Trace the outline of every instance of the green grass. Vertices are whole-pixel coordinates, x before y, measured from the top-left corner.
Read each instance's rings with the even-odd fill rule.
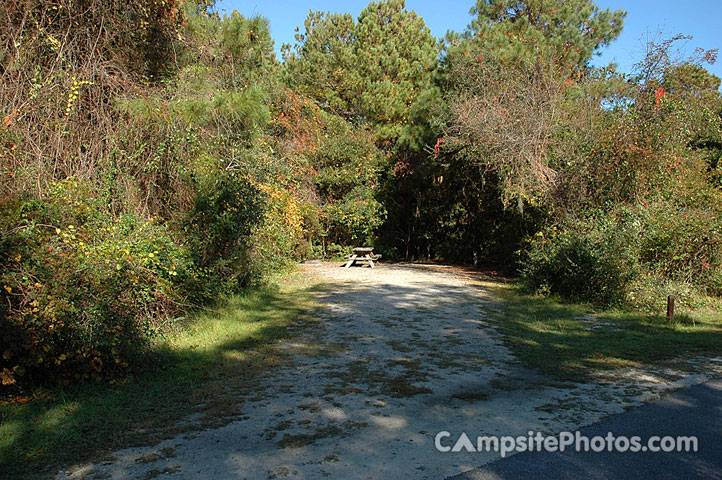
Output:
[[[153,443],[183,431],[174,421],[196,412],[200,426],[215,426],[242,412],[241,395],[252,391],[264,372],[282,363],[284,359],[271,345],[285,335],[287,326],[314,308],[313,293],[317,286],[298,275],[292,275],[279,286],[261,289],[231,299],[217,311],[200,315],[190,326],[158,342],[155,349],[157,360],[152,368],[131,378],[111,384],[88,384],[78,387],[35,392],[34,396],[3,402],[0,406],[0,479],[50,476],[57,467],[66,467],[80,460],[99,460],[115,449],[127,446]]]
[[[620,310],[597,311],[589,305],[563,303],[552,299],[524,294],[518,284],[489,283],[490,292],[500,301],[501,313],[492,313],[509,349],[527,366],[562,379],[574,379],[598,370],[660,362],[684,355],[710,353],[718,355],[722,352],[722,315],[718,308],[684,313],[683,306],[678,306],[679,313],[674,322],[668,322],[664,316],[654,316]],[[590,315],[602,322],[615,324],[593,330],[579,317]]]

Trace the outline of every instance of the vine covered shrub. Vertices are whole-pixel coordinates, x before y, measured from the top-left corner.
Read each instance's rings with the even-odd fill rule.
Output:
[[[551,293],[570,299],[590,301],[602,305],[625,304],[651,312],[659,312],[667,295],[676,295],[685,305],[694,306],[698,298],[721,296],[720,281],[722,274],[722,224],[719,216],[709,204],[697,208],[691,203],[685,208],[670,205],[670,201],[661,200],[651,204],[646,202],[633,208],[620,207],[612,211],[593,210],[578,218],[569,218],[557,225],[541,232],[532,239],[523,265],[522,274],[528,286],[539,293]]]
[[[530,288],[539,293],[556,295],[568,299],[589,301],[602,305],[620,304],[624,301],[628,285],[632,278],[634,260],[624,248],[618,238],[605,238],[604,230],[609,231],[608,225],[597,225],[597,231],[585,232],[582,224],[574,225],[565,224],[559,227],[549,229],[539,234],[532,240],[522,273],[524,279]]]
[[[262,278],[280,267],[286,266],[304,254],[302,246],[308,245],[303,241],[306,230],[304,221],[308,214],[315,206],[307,202],[301,202],[289,191],[275,184],[259,184],[255,187],[265,195],[266,203],[264,210],[262,222],[254,228],[252,236],[251,258],[252,266],[257,275]]]
[[[188,280],[190,259],[172,241],[164,227],[130,215],[111,218],[81,184],[71,179],[54,185],[43,200],[5,201],[0,216],[0,299],[4,310],[0,312],[0,331],[3,346],[0,361],[0,375],[3,387],[63,383],[122,375],[140,360],[150,337],[185,313],[187,306],[179,286]]]
[[[319,196],[323,203],[322,210],[322,220],[325,225],[329,243],[348,245],[372,244],[376,233],[386,217],[386,210],[379,200],[379,176],[383,169],[382,157],[369,135],[350,131],[348,125],[333,120],[329,125],[329,137],[312,156],[312,163],[318,172],[315,181]]]
[[[200,185],[195,201],[186,221],[185,231],[200,281],[194,295],[201,301],[213,300],[220,293],[236,292],[251,281],[254,275],[253,268],[248,257],[250,239],[255,227],[262,223],[265,206],[265,195],[248,180],[238,175],[230,174],[221,174]]]

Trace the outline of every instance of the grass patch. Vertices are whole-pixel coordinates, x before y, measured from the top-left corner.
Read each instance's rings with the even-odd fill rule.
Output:
[[[561,379],[573,380],[592,371],[659,362],[687,354],[720,353],[722,344],[722,314],[716,309],[681,312],[676,322],[668,322],[664,316],[656,316],[619,310],[595,311],[590,305],[562,303],[553,299],[523,294],[518,284],[487,283],[490,293],[502,302],[501,311],[492,313],[508,347],[527,366]]]
[[[330,437],[338,437],[349,436],[351,431],[367,427],[369,423],[363,422],[356,422],[349,420],[340,425],[330,424],[320,426],[311,432],[296,434],[290,434],[286,433],[278,443],[280,448],[299,448],[305,446],[314,444],[318,440]]]
[[[292,274],[277,285],[234,297],[218,310],[199,315],[192,324],[158,342],[154,349],[157,360],[153,366],[133,377],[111,383],[87,384],[70,388],[39,391],[27,398],[6,399],[0,405],[0,479],[50,476],[56,468],[84,460],[101,460],[103,454],[125,446],[151,444],[187,429],[220,425],[241,411],[242,394],[253,391],[264,371],[280,364],[284,358],[272,344],[287,334],[287,327],[315,307],[313,294],[319,287],[308,276]],[[175,422],[194,412],[199,419],[193,425],[179,426]]]

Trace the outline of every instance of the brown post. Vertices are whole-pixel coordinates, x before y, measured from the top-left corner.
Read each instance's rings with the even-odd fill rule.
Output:
[[[675,300],[674,296],[669,295],[667,299],[667,314],[666,316],[668,321],[672,321],[674,316],[674,308]]]

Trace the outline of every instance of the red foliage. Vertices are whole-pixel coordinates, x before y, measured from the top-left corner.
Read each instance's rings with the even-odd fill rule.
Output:
[[[661,99],[665,96],[665,92],[663,88],[661,87],[656,90],[655,91],[655,107],[658,107]]]
[[[440,148],[442,143],[446,141],[445,140],[444,138],[438,138],[434,147],[434,157],[437,158],[440,153]]]

